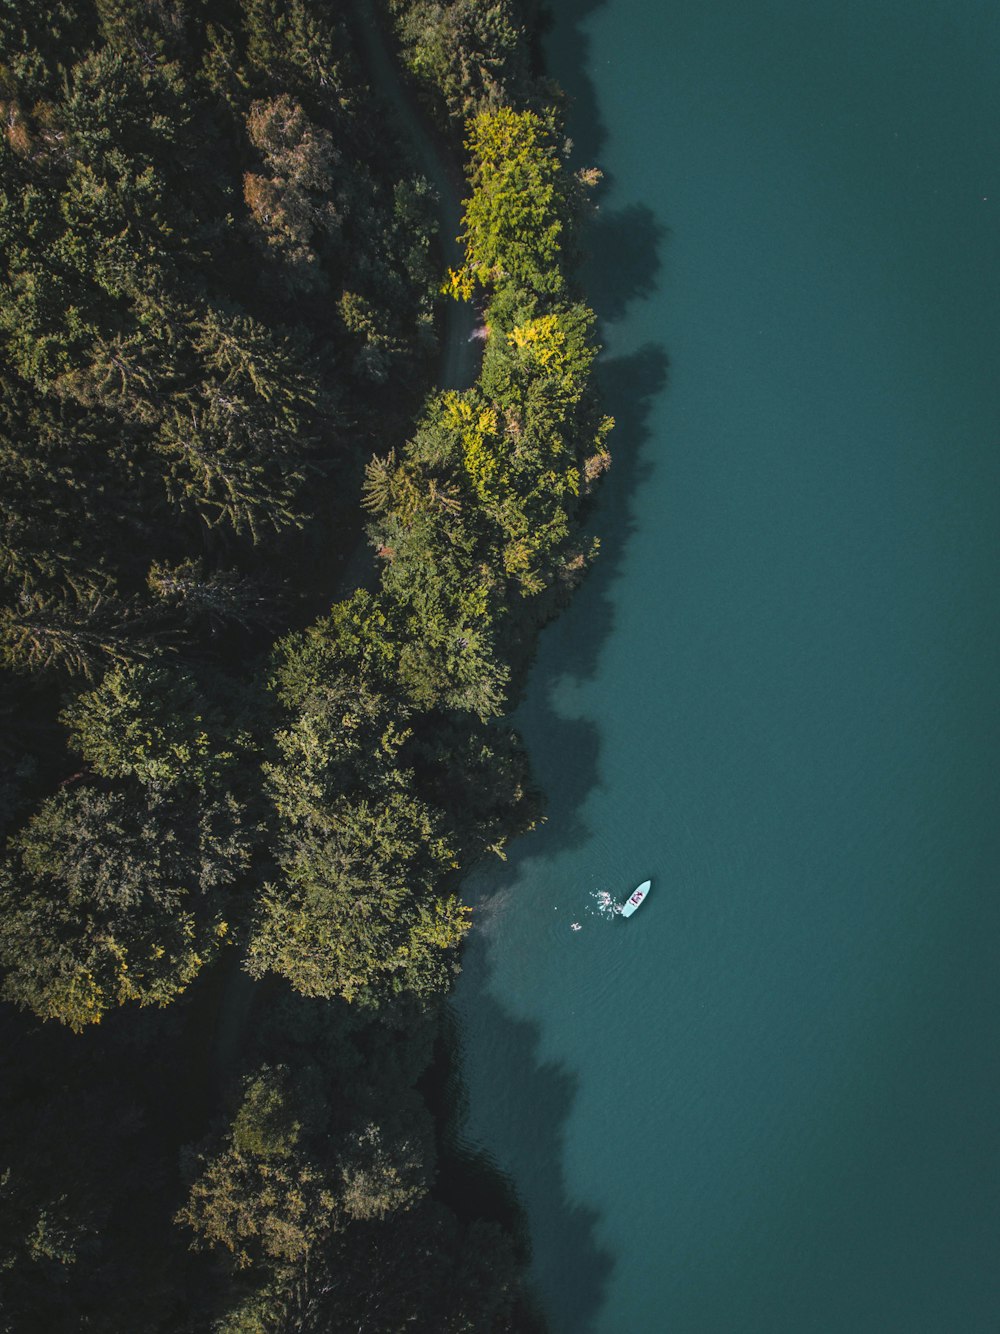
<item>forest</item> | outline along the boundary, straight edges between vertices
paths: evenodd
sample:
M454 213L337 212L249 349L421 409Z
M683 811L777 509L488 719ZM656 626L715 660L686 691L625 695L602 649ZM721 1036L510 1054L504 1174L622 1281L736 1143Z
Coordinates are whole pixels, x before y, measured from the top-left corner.
M376 16L413 104L466 178L460 266L444 271L437 196L390 119L364 58L364 7L313 0L5 0L0 7L0 241L6 261L0 283L0 753L0 1331L192 1332L540 1330L525 1278L527 1249L514 1204L460 1160L446 1133L451 1051L445 1005L472 917L460 894L462 874L543 818L520 742L507 721L541 626L562 607L595 555L586 502L609 462L610 429L593 390L594 317L573 279L595 171L570 172L558 90L539 72L536 11L522 0L389 0ZM442 387L438 373L446 305L473 302L483 356L470 389Z

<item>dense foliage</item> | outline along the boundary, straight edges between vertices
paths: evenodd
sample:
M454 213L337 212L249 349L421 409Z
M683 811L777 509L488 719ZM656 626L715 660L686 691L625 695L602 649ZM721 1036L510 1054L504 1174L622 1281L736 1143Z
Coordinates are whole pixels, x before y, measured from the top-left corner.
M580 506L606 464L609 428L592 395L593 315L574 293L567 261L584 189L567 171L554 111L523 99L529 83L525 22L511 3L392 3L407 62L452 117L468 117L464 265L443 283L434 252L434 194L382 129L352 25L369 21L322 0L112 0L45 6L0 9L0 235L9 264L0 291L0 670L5 688L0 716L0 981L7 1066L0 1084L0 1329L496 1331L529 1328L519 1247L498 1220L450 1210L436 1193L436 1130L421 1093L469 914L457 894L460 872L538 818L518 740L502 722L539 625L555 611L588 564ZM431 389L437 304L443 291L480 303L484 356L476 385ZM356 582L341 572L364 523L374 565Z
M394 0L389 0L406 67L422 89L433 111L444 120L461 125L471 116L485 109L524 101L532 97L530 36L538 8L532 0Z

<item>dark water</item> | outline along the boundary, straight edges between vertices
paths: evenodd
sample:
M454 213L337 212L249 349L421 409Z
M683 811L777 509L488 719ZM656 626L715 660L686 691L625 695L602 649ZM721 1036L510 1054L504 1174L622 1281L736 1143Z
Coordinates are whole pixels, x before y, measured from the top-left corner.
M467 1137L510 1175L529 1213L539 1291L557 1334L995 1334L1000 1328L1000 897L998 548L1000 544L1000 8L983 3L682 0L557 1L548 48L553 72L576 98L570 124L580 162L599 160L610 176L593 233L588 287L603 319L605 395L620 424L602 513L603 561L567 615L547 632L519 719L550 802L550 821L468 888L487 894L455 1002L466 1039ZM600 917L592 893L606 888L620 898L649 875L655 889L632 921Z

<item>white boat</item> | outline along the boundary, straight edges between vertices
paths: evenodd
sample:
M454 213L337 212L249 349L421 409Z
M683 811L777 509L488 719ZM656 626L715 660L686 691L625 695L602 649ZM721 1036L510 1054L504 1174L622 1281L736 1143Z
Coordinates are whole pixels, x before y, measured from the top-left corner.
M625 903L621 906L620 915L624 917L630 917L642 903L649 893L651 886L651 881L647 880L638 886Z

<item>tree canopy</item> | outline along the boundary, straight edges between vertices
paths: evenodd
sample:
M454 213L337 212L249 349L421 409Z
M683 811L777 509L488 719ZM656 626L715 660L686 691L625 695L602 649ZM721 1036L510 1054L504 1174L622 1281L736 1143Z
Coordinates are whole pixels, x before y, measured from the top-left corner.
M541 811L522 747L507 721L537 631L583 574L595 546L584 530L587 494L608 462L608 420L593 394L594 318L575 287L570 262L583 199L546 86L531 77L529 13L513 0L390 0L404 62L435 116L468 139L463 265L442 285L435 195L392 132L356 41L361 17L324 0L90 0L81 6L31 0L0 13L0 347L0 760L0 1296L0 1330L433 1331L530 1331L522 1249L497 1209L449 1208L437 1169L447 1048L440 1019L472 915L460 896L462 873L536 822ZM433 384L444 292L480 302L484 355L475 385L460 391Z

